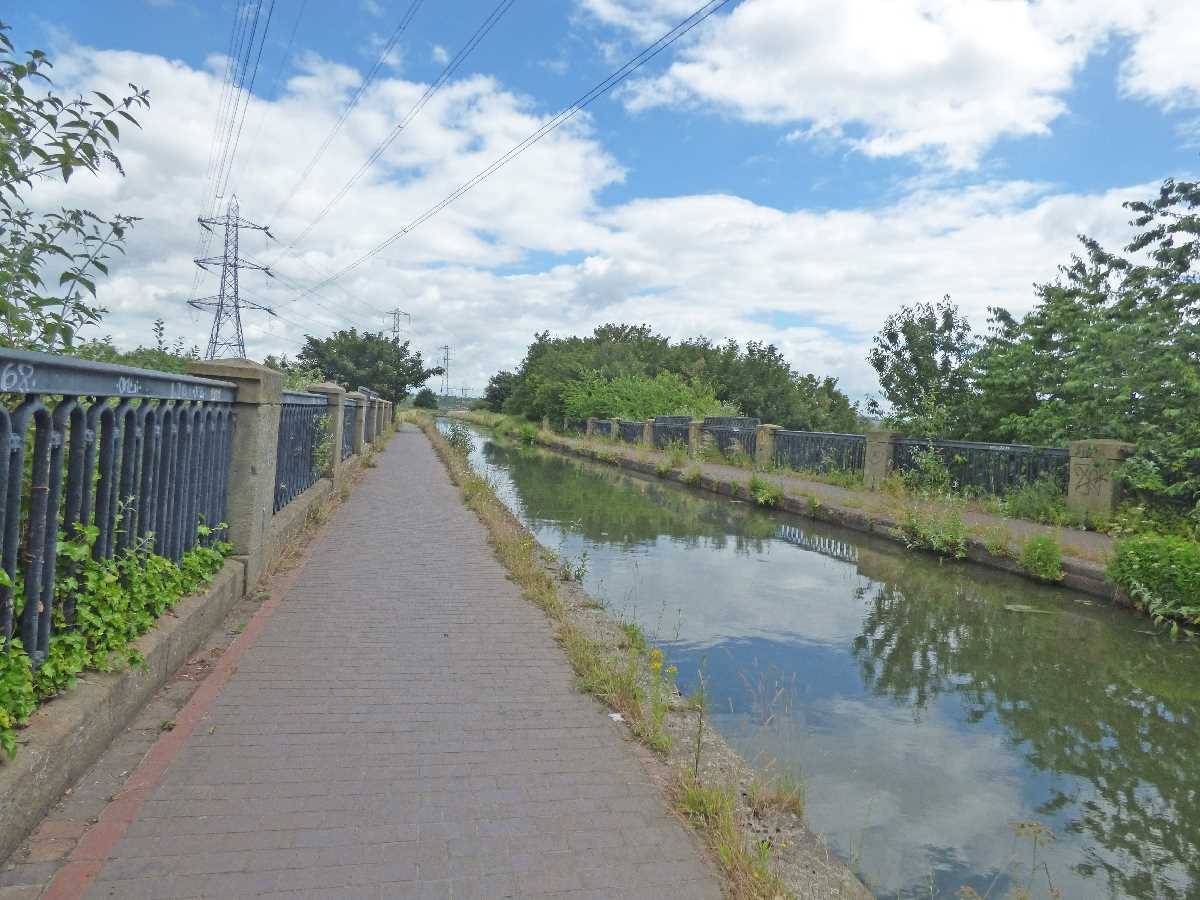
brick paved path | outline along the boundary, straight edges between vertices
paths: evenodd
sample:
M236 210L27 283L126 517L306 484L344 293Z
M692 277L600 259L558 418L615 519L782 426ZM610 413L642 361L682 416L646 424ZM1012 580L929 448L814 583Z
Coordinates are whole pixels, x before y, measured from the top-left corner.
M523 600L487 547L485 531L463 504L422 434L402 430L353 494L217 700L207 721L189 738L93 883L89 897L405 897L720 898L720 892L690 833L670 816L630 746L593 700L574 692L572 675L542 613Z

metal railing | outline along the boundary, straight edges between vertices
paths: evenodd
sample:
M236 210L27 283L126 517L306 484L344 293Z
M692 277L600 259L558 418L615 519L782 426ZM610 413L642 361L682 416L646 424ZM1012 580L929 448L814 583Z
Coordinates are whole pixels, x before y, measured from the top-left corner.
M774 433L774 462L778 465L798 470L814 471L823 473L836 470L863 471L865 462L866 436L857 434L808 432L779 430Z
M894 468L902 474L917 468L916 456L920 451L937 450L955 486L960 489L972 488L998 496L1035 481L1047 473L1065 491L1068 485L1070 469L1069 451L1064 448L1039 447L1028 445L994 444L958 441L900 438L895 441Z
M6 650L15 632L35 666L45 660L56 612L68 627L75 622L75 597L55 593L59 530L71 538L88 526L97 529L92 556L107 559L146 542L159 554L176 561L199 543L216 539L199 535L201 521L215 527L225 520L236 386L226 382L98 363L42 353L0 350L0 561L6 577L0 581L0 637ZM23 600L17 617L14 589L20 585Z
M673 443L680 443L687 445L689 439L691 416L659 416L654 419L652 431L653 443L656 448L662 449Z
M586 429L586 419L580 418L572 418L568 417L564 419L564 433L583 433Z
M639 444L642 442L644 431L644 426L642 422L633 422L625 420L619 420L619 436L622 441L630 443Z
M343 424L341 446L341 460L344 461L350 458L354 452L354 441L358 420L358 406L354 400L344 400L343 405Z
M284 391L282 398L277 446L274 512L278 512L315 483L321 476L322 462L319 458L322 446L328 443L328 403L323 395Z
M613 437L612 421L607 419L598 419L593 422L593 434L608 437Z
M703 422L704 428L713 427L756 430L762 422L759 418L751 417L722 417L714 416L704 418Z
M710 425L706 423L702 429L702 436L711 440L726 457L738 453L744 453L752 456L756 453L757 441L757 428L730 427L715 425Z

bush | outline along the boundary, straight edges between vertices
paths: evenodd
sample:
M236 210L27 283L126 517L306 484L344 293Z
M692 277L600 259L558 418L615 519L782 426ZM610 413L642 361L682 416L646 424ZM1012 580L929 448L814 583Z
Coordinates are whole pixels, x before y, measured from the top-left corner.
M784 497L783 487L778 483L769 481L754 474L750 482L750 491L757 505L772 508L780 506Z
M705 385L691 383L680 375L664 372L652 378L640 375L623 375L610 380L594 370L564 385L563 393L566 415L572 417L620 418L639 422L657 415L690 415L694 418L729 413L729 409L717 399L711 388Z
M1039 535L1030 538L1023 544L1020 559L1021 566L1029 573L1040 579L1051 582L1060 581L1064 576L1062 568L1062 552L1058 541L1050 535Z
M910 504L903 512L899 527L909 549L928 549L944 557L964 558L967 554L967 542L960 501L948 503L945 507L925 507L917 503Z
M413 403L414 407L422 409L438 409L438 401L436 396L432 390L428 388L423 388L415 395Z
M1118 542L1109 566L1109 577L1128 594L1138 606L1148 612L1159 622L1166 620L1181 620L1187 623L1200 624L1200 544L1184 537L1157 535L1137 535Z
M1005 496L1000 503L1003 514L1012 517L1052 525L1068 525L1076 521L1067 508L1065 495L1056 480L1051 475L1044 473L1037 480L1025 484Z

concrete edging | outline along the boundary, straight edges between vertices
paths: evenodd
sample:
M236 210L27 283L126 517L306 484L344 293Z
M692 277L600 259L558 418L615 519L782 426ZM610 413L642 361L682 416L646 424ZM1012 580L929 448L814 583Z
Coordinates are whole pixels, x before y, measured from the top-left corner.
M108 673L85 672L72 689L37 708L20 734L21 742L16 759L0 762L0 860L9 859L62 795L98 758L152 696L187 661L245 593L245 567L240 560L230 558L214 577L206 592L183 598L133 645L145 657L145 667Z
M822 501L814 505L805 497L785 494L779 510L814 520L827 522L861 532L877 534L900 543L904 542L896 521L886 514L871 513ZM1107 579L1103 564L1064 555L1062 562L1064 577L1058 584L1089 595L1133 608L1133 604ZM635 459L618 452L610 455L590 447L579 447L565 440L541 440L543 446L659 478L654 462ZM1045 582L1032 576L1010 557L992 553L983 543L968 536L967 559L979 565L1008 572L1041 584ZM734 492L733 482L704 473L695 485L687 485L725 496L745 498L751 472L744 481L737 481L740 491ZM667 479L682 483L682 471L674 468Z

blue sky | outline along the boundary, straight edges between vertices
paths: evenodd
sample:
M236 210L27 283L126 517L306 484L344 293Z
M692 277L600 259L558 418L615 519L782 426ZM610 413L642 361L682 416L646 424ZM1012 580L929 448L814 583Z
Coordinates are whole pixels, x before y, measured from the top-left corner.
M251 286L287 320L246 319L250 355L294 351L306 330L381 326L380 312L397 304L413 313L412 341L426 352L445 342L457 348L452 382L478 388L496 368L515 365L534 330L577 333L609 320L643 320L678 338L697 333L776 341L800 370L837 375L856 398L875 389L862 355L880 321L901 304L951 294L981 328L990 303L1028 309L1032 282L1050 279L1081 230L1118 243L1126 234L1120 200L1142 195L1164 176L1194 173L1200 145L1200 79L1185 50L1200 43L1200 14L1191 3L1155 0L1141 4L970 0L894 0L840 5L829 0L737 0L542 144L434 220L318 295L297 291L356 260L695 8L700 0L519 0L367 178L279 265L282 283ZM154 104L124 154L128 176L78 188L79 195L147 218L102 298L113 312L104 328L125 344L144 339L146 316L163 315L174 332L203 344L207 322L187 308L207 150L234 15L252 12L255 2L61 2L7 12L17 46L47 48L66 91L134 81L151 89ZM307 0L276 0L233 179L245 215L260 221L272 215L409 6L409 0L352 0L339 6ZM291 205L272 224L287 243L300 231L432 79L496 4L493 0L421 4L395 53ZM274 259L277 249L250 241L251 250Z

